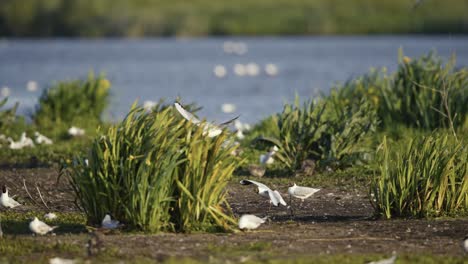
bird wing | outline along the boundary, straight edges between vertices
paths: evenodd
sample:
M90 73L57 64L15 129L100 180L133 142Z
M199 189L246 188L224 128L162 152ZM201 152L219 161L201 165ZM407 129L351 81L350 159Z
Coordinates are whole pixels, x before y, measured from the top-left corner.
M14 200L15 199L9 198L9 202L12 207L16 207L21 205L21 204Z
M276 194L274 194L276 193L270 190L268 190L268 194L271 201L274 206L278 206L278 205L280 202Z
M297 186L294 191L294 194L298 196L310 196L319 191L320 189L313 188L307 187L305 187Z
M219 126L224 127L230 124L236 120L241 116L240 115L236 116L236 117L229 120L220 124L219 125Z
M252 184L256 185L259 189L259 191L263 191L267 190L271 191L271 189L269 187L262 183L251 180L242 180L239 182L243 185L248 185Z
M194 116L194 115L183 108L179 103L176 102L174 103L175 107L180 114L186 119L191 122L195 124L198 124L202 122Z
M280 193L276 190L274 191L273 192L274 196L276 197L280 204L284 205L282 206L287 206L287 204L282 197Z
M53 228L46 224L42 222L41 222L37 225L37 229L38 233L47 233L53 230Z

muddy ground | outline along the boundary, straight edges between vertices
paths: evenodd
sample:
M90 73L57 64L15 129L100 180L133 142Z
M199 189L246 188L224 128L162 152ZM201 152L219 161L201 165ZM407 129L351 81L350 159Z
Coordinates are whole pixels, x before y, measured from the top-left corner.
M148 235L138 234L116 234L106 235L102 238L105 248L111 248L118 254L124 256L140 256L161 260L171 257L189 257L204 260L223 255L239 260L254 258L259 259L271 257L311 256L317 254L338 254L357 253L391 255L394 250L398 254L424 254L462 256L461 240L468 234L468 218L423 220L417 219L377 220L373 216L373 209L366 194L365 188L359 190L334 187L323 189L301 205L299 200L293 200L294 216L284 207L270 208L268 202L257 194L253 186L243 186L237 183L240 177L236 177L229 185L229 199L233 212L237 216L247 213L270 217L270 221L253 232L243 232L224 234L167 234ZM41 202L33 203L23 185L23 178L30 194L37 201L41 201L35 185L37 185L50 210L56 212L78 212L70 187L63 178L57 183L58 171L50 168L18 169L3 168L0 171L0 182L8 185L11 194L15 194L17 199L26 205L17 209L19 213L29 211L47 211ZM35 238L27 234L19 235L25 239L37 239L47 243L58 243L59 240L83 246L83 250L69 257L87 257L84 245L88 239L88 234L67 234L57 231L57 235ZM288 186L280 181L261 179L285 194Z

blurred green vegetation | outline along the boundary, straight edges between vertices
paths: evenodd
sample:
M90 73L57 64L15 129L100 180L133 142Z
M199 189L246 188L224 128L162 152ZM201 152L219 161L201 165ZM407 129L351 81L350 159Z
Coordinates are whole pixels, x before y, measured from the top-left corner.
M416 1L406 0L383 0L379 1L367 0L340 1L336 0L256 0L220 1L198 0L187 1L149 0L102 0L98 1L88 0L1 0L0 5L0 36L29 37L64 36L95 37L123 36L128 37L157 36L247 35L276 35L349 34L395 34L418 33L432 34L449 33L453 34L468 33L468 2L463 0L423 1L416 5Z

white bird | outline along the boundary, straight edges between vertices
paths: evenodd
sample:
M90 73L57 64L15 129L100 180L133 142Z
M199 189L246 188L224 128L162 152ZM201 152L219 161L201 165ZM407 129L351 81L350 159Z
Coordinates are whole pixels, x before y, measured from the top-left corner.
M77 263L77 260L73 259L66 259L58 257L54 257L54 258L49 259L49 264L73 264Z
M145 102L144 100L143 107L146 111L150 111L158 104L155 102L150 100L146 100Z
M44 235L52 231L58 227L59 226L54 226L52 227L41 221L36 217L34 217L34 220L30 222L29 227L31 231L35 234Z
M36 138L35 140L37 144L44 144L49 145L53 143L53 141L49 138L43 135L36 131L34 134Z
M249 180L242 180L239 182L243 185L249 185L253 184L257 186L258 188L258 193L262 196L270 199L270 203L274 205L274 206L278 206L280 204L284 206L287 206L287 204L282 197L280 193L276 190L272 190L264 184L255 181Z
M83 136L85 134L85 130L74 126L73 126L68 130L68 134L72 136Z
M203 122L198 119L192 114L183 108L178 102L174 103L175 107L177 110L185 119L198 126L203 123L204 135L208 135L208 137L215 137L222 133L224 127L228 125L239 117L239 116L236 117L230 120L219 125L215 125L210 123Z
M395 261L397 257L398 256L394 255L393 256L389 258L376 261L369 262L368 264L393 264Z
M267 154L261 154L259 158L260 164L264 164L262 165L268 164L272 164L274 162L274 158L273 157L276 153L279 150L277 146L273 146Z
M251 126L247 123L242 123L241 121L237 120L235 120L234 123L234 125L237 130L246 131L250 130L251 128Z
M54 213L48 212L50 213L45 214L44 217L45 219L52 220L57 218L57 215Z
M21 135L20 140L16 142L14 141L10 138L8 138L8 141L10 141L9 149L21 149L25 147L34 147L34 143L32 139L26 136L26 132L23 132Z
M297 186L294 182L294 185L288 188L288 192L290 199L290 205L291 203L290 210L291 216L295 214L293 214L292 202L291 197L295 197L296 198L301 199L301 206L303 202L303 201L311 196L317 192L321 190L319 189L307 187Z
M466 253L468 253L468 234L464 239L462 245L465 252Z
M0 90L0 95L4 97L8 97L11 93L11 91L9 87L5 86L3 86Z
M6 186L4 185L2 188L2 192L0 196L0 205L4 207L10 208L14 208L21 205L21 204L16 201L8 195L8 190Z
M246 75L246 67L242 64L235 64L233 69L234 73L238 76L242 76Z
M116 229L119 225L119 221L117 220L112 220L110 215L108 214L107 213L102 221L102 228L107 229Z
M29 92L34 92L38 90L38 83L34 81L28 81L26 87Z
M233 113L236 109L236 105L231 103L225 103L221 105L221 108L222 112L227 113Z
M219 78L222 78L226 76L227 72L226 68L222 65L216 65L213 70L214 75Z
M278 74L278 69L276 65L271 63L265 65L265 69L264 69L267 75L272 76L274 76Z
M246 214L244 215L242 215L239 220L239 228L242 229L252 230L257 228L267 220L267 217L263 218L260 218L254 215Z
M288 188L288 194L303 201L311 196L317 192L321 190L319 189L307 187L297 186L294 182L294 185Z
M251 76L256 76L258 75L260 71L259 66L255 63L251 62L253 63L249 63L245 66L246 72L247 74Z

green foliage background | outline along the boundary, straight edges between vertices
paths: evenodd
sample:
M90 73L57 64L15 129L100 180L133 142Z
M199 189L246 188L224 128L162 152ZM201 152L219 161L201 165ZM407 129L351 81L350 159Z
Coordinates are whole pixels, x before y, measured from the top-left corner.
M277 35L292 34L301 35L324 34L381 34L424 33L428 34L449 33L468 33L468 2L461 0L441 0L423 1L415 8L415 1L403 0L354 0L350 1L340 0L262 0L252 1L248 0L228 1L193 0L189 1L175 0L171 1L165 0L98 0L1 0L0 5L0 36L25 36L30 37L63 36L97 37L116 36L136 37L147 36L167 36L240 35Z

